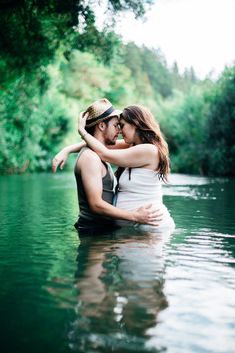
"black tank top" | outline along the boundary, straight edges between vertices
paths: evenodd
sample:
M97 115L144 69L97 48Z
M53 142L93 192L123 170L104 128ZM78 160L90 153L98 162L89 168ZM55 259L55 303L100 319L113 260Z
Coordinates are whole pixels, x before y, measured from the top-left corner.
M101 227L103 228L115 225L114 224L114 220L110 218L95 213L90 209L86 195L83 184L80 171L77 166L77 162L81 155L88 147L83 147L77 159L74 170L77 186L77 191L79 207L80 211L78 220L75 224L75 228L83 228L92 227L96 228ZM115 177L110 166L108 163L102 162L105 166L107 171L106 175L102 178L103 188L102 195L102 199L110 204L113 204Z

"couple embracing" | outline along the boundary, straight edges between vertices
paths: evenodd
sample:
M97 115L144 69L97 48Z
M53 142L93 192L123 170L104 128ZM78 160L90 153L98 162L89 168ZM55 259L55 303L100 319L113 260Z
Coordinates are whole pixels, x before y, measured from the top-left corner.
M162 201L162 182L166 182L169 171L169 158L168 147L158 125L150 111L143 107L135 105L126 107L123 111L116 110L108 100L104 98L97 101L88 107L86 111L80 114L78 131L84 142L66 147L55 156L52 163L52 168L55 173L58 166L62 168L70 153L79 152L75 167L75 172L80 212L78 220L75 225L80 234L92 231L113 229L117 226L132 227L139 230L161 233L171 233L174 229L174 222ZM118 168L115 176L109 163L115 164ZM123 140L117 140L119 134L123 135Z

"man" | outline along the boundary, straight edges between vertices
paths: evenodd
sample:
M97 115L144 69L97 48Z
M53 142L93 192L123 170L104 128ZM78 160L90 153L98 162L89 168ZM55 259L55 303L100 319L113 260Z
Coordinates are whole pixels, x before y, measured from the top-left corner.
M101 161L100 157L93 151L84 145L78 157L75 167L75 174L77 185L78 198L80 211L79 218L74 226L80 231L95 228L107 229L114 227L114 219L121 219L134 221L140 223L145 223L155 225L160 220L160 216L156 210L152 210L150 205L131 211L122 210L112 205L113 201L114 193L116 182L115 177L109 164ZM114 109L112 105L106 98L96 101L86 109L87 117L86 130L106 146L110 146L115 145L119 132L119 125L118 116L121 112ZM78 144L63 150L53 159L52 168L54 173L59 165L63 166L70 152L77 152Z

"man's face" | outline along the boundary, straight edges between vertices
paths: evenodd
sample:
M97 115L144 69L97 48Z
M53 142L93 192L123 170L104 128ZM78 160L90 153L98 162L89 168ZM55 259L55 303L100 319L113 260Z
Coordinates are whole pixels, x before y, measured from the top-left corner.
M117 139L120 132L119 123L118 117L113 117L112 119L107 122L106 129L104 130L104 134L105 144L108 145L113 145L115 144Z

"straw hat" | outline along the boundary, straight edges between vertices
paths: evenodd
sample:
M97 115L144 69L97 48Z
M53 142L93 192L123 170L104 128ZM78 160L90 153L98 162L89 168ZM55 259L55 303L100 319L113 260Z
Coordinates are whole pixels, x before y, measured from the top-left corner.
M105 98L103 98L94 102L93 104L89 106L85 112L85 113L89 113L89 114L86 121L86 127L91 127L98 123L99 122L111 117L118 116L120 115L122 111L114 108L109 100Z

